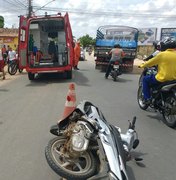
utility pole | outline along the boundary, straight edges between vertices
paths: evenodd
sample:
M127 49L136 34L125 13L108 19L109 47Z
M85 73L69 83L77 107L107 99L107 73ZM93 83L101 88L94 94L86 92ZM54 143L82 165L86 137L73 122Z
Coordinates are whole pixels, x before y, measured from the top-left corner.
M32 0L28 0L28 17L31 17L33 9L32 8Z

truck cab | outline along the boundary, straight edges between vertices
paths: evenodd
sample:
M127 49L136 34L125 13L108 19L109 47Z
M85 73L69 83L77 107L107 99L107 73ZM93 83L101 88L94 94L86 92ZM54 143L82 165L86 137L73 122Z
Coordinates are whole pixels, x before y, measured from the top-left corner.
M63 17L60 12L56 15L49 15L45 14L44 16L33 16L29 18L20 15L19 34L18 50L19 58L19 64L20 68L24 69L28 72L28 76L29 80L34 80L36 74L43 73L52 73L56 72L61 73L65 73L68 80L72 78L72 69L74 62L74 53L72 32L69 20L68 12Z

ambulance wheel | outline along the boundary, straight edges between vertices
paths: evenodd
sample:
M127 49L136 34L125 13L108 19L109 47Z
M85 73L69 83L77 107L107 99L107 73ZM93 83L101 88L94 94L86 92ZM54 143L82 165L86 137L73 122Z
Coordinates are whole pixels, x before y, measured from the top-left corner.
M34 80L35 76L35 74L28 72L28 79L30 80Z

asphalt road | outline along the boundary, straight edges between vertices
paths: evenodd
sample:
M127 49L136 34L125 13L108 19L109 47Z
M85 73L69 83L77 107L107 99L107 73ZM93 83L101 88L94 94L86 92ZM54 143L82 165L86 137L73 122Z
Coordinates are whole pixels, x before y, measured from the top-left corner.
M128 126L128 120L133 118L133 116L137 116L137 122L136 127L140 140L140 144L134 154L142 156L144 160L138 164L133 161L128 163L128 169L130 180L172 180L176 179L175 163L176 135L175 130L167 127L162 121L162 116L156 113L151 110L147 111L140 110L136 101L137 87L139 74L122 74L117 82L113 82L112 78L104 79L104 73L94 69L94 62L88 57L88 61L80 62L80 71L73 71L73 80L66 80L59 76L53 75L39 77L35 82L30 82L27 77L26 73L19 75L12 79L9 77L6 82L0 81L0 170L0 180L58 180L59 178L50 168L45 160L44 149L49 140L54 137L49 132L50 126L56 123L61 117L64 107L65 100L68 90L68 86L70 82L74 82L76 86L77 103L82 100L89 100L101 109L106 119L115 125L120 126L124 133Z

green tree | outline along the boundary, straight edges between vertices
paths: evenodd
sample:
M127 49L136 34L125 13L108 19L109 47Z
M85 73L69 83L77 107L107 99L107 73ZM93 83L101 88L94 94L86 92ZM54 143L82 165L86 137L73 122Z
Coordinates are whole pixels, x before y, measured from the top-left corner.
M82 47L83 45L83 48L90 46L94 46L95 44L95 39L94 39L87 34L86 35L79 38L81 45Z
M3 28L4 26L4 17L2 16L0 16L0 28Z

